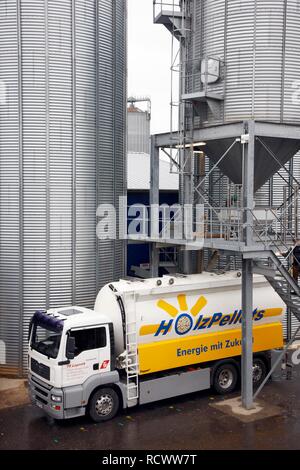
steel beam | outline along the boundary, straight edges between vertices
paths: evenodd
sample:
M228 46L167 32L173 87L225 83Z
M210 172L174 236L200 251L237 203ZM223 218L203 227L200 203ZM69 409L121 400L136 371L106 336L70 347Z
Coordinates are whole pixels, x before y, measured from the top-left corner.
M243 407L249 410L253 408L253 261L250 259L243 259L242 264L242 403Z
M246 246L253 245L253 210L255 206L254 195L254 163L255 145L254 122L250 121L247 125L245 131L248 136L248 143L241 143L244 147L243 158L243 205L244 209L243 213L244 235L244 242Z
M249 410L253 408L253 259L243 259L242 264L242 401L243 407ZM245 246L253 246L253 219L254 197L254 167L255 145L254 122L249 120L245 128L245 141L241 143L244 147L243 156L243 201L244 211L243 218L244 228L243 235Z
M240 123L226 124L227 125L213 126L208 128L196 129L193 130L193 142L198 142L214 140L240 137L244 132L244 122L238 122ZM174 147L180 143L177 131L172 133L168 133L160 134L155 135L156 145L161 148L166 147L164 148ZM186 144L189 143L187 138Z
M236 122L238 123L227 124L216 126L212 126L208 128L196 129L195 128L193 138L194 142L199 141L206 141L239 137L244 131L244 122ZM289 125L287 124L265 123L267 122L254 121L254 132L255 136L279 138L282 139L300 139L300 126ZM155 137L157 146L166 148L178 145L179 143L178 132L174 132L172 133L167 133L157 134Z
M254 124L254 132L256 136L267 137L282 139L300 139L300 126L294 126L296 125L270 123L255 121Z

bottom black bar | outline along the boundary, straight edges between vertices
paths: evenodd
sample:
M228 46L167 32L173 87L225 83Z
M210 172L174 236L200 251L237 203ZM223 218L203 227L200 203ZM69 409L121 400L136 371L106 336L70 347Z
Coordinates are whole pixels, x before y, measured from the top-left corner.
M103 469L121 466L127 469L143 468L163 465L172 466L200 466L203 470L203 465L209 465L209 469L212 464L221 465L234 469L238 466L242 465L241 469L249 468L253 469L259 462L259 465L282 464L286 465L293 462L300 457L300 451L214 451L184 450L164 451L160 450L138 451L130 451L126 450L110 451L101 450L97 451L6 451L0 451L0 463L9 465L20 464L24 469L24 465L29 464L35 468L61 468L61 465L65 465L69 468L82 468L86 470L88 465L91 465L93 469L99 467ZM7 467L1 466L3 469Z

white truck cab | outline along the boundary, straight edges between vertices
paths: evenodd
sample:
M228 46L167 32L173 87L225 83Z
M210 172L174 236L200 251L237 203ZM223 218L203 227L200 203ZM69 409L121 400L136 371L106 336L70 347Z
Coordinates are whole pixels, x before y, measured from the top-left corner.
M29 359L29 384L31 400L55 419L63 419L85 414L87 404L91 394L97 387L107 384L117 384L120 396L122 393L123 386L119 381L119 374L113 367L114 342L112 325L107 317L97 314L93 311L82 307L67 307L69 308L52 309L47 311L37 311L32 319L30 328Z

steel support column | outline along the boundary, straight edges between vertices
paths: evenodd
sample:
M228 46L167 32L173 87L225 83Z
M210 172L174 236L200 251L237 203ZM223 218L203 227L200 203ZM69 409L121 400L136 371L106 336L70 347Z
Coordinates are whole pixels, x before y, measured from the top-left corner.
M159 249L157 248L155 243L151 243L150 246L150 268L151 278L154 278L159 276Z
M249 409L253 408L253 259L243 259L242 266L242 403L244 408ZM254 162L255 146L254 123L250 122L246 125L245 134L247 137L244 142L242 137L242 145L244 145L243 180L243 199L244 213L243 217L244 231L244 241L247 247L253 245L253 215L252 211L254 207Z
M159 168L160 164L159 157L159 149L156 145L156 141L155 136L151 136L151 150L150 173L150 214L149 214L151 222L150 224L151 236L155 238L158 236L159 226ZM157 248L155 243L150 243L150 271L152 277L158 277L159 273L159 249Z
M253 405L253 343L252 345L253 337L253 271L253 259L243 259L242 266L242 313L243 311L242 320L242 405L247 409L251 409Z

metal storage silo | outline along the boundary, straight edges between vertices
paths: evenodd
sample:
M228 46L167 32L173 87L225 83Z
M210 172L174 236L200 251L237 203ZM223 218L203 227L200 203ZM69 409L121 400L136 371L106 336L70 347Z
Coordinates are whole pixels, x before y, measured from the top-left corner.
M185 9L185 28L182 43L182 91L181 100L190 107L186 114L189 129L252 120L283 124L300 125L300 84L299 80L300 72L300 0L201 0L185 0L183 4ZM280 163L285 164L299 149L299 140L268 139L268 145L275 154L280 154ZM260 168L256 175L255 184L256 191L280 168L267 162L265 150L257 145L256 158L260 163ZM235 149L219 168L235 182L240 183L240 166L235 164L241 160ZM226 150L228 143L220 141L207 145L207 152L215 162L219 154Z
M0 342L2 347L0 357L0 371L6 373L22 373L26 367L26 347L28 326L31 315L36 308L73 304L92 306L98 289L110 279L119 279L124 273L124 253L122 241L101 241L96 238L96 208L101 202L117 205L118 197L125 193L126 87L126 0L37 0L2 0L0 4Z
M128 117L128 153L143 153L150 154L150 115L148 111L143 111L136 107L133 103L127 109Z
M191 27L188 31L187 74L189 78L188 92L194 92L204 87L205 77L205 57L209 58L208 71L207 95L217 93L222 97L223 106L219 116L209 113L204 123L212 124L253 119L275 122L300 123L298 94L300 69L299 51L300 47L300 32L298 26L300 18L300 0L294 0L212 0L204 0L200 2L191 0L190 5L191 13L190 17Z

